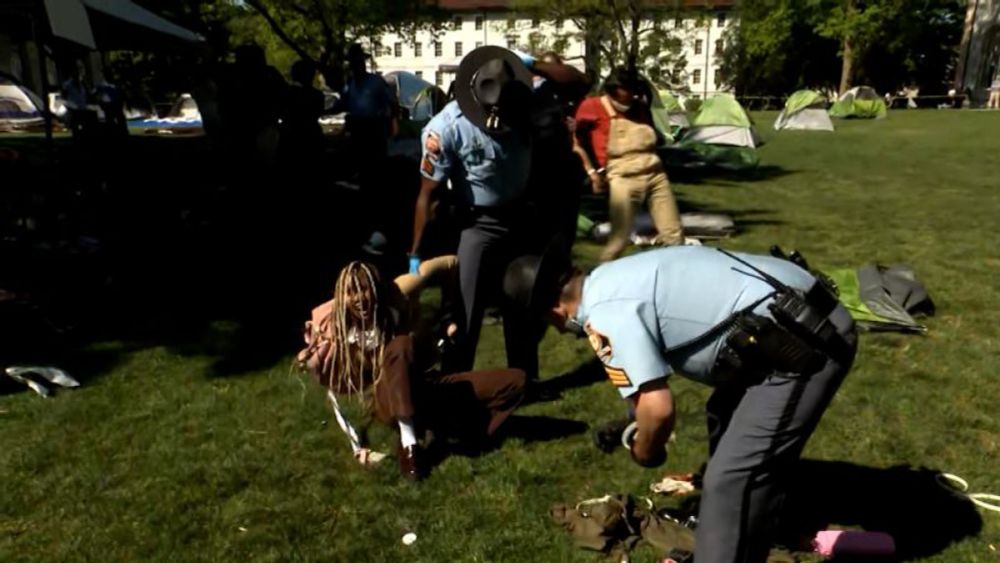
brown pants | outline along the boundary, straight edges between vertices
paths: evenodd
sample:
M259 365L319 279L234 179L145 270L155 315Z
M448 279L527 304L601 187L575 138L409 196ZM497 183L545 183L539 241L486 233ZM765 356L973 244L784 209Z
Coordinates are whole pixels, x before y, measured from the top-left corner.
M619 257L628 244L634 222L635 212L646 202L658 233L656 243L660 245L676 245L683 244L683 235L677 205L666 174L661 168L648 172L631 175L609 175L608 181L610 190L609 207L612 229L608 242L601 256L602 261L609 261Z
M382 423L393 425L399 418L412 418L419 427L429 428L448 436L462 439L479 440L494 434L523 399L525 375L521 370L511 369L486 370L450 375L441 375L422 372L414 368L414 349L412 337L405 335L395 337L386 348L382 371L382 378L375 391L375 415Z

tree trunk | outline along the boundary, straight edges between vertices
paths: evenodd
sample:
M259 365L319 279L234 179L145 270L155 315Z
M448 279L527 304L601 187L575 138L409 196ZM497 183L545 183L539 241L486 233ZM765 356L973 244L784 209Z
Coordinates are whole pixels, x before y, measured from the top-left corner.
M627 67L630 72L637 72L640 46L640 37L639 30L641 22L640 15L633 10L631 16L631 32L628 45Z
M842 94L848 90L851 86L853 67L853 62L854 54L852 48L851 40L849 37L845 37L843 45L843 59L840 86L840 94Z
M979 0L968 0L968 4L966 14L962 39L959 48L959 58L956 67L953 87L959 94L963 91L969 47L971 40L975 22Z
M585 20L586 24L584 36L584 57L585 73L592 84L599 84L601 80L601 59L600 36L592 19Z
M843 45L843 59L840 86L840 94L846 92L851 86L854 58L852 39L849 30L844 34ZM854 11L854 0L846 0L846 12L847 21L850 22Z

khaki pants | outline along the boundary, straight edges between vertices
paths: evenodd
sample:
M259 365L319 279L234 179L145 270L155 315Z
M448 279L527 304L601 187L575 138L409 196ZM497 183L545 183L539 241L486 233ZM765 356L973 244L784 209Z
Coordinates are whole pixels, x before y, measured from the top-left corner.
M1000 90L992 90L988 102L988 108L993 109L1000 109Z
M625 176L609 175L608 179L610 194L609 207L612 229L608 242L601 256L602 261L609 261L618 257L624 250L628 244L637 209L646 202L658 233L655 243L666 246L683 244L683 235L677 205L665 172L660 169L651 172Z

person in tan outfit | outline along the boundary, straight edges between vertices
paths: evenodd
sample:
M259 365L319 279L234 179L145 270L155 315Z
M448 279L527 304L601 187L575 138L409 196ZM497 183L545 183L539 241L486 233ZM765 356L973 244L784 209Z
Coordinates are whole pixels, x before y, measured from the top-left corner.
M683 244L684 239L676 202L663 166L656 152L657 136L648 105L639 95L642 83L636 74L620 68L604 84L605 95L586 99L579 107L576 116L576 150L589 177L595 193L609 191L609 208L612 226L612 233L601 257L604 262L619 257L627 245L637 209L643 202L647 204L658 232L656 244L666 246Z
M417 431L429 430L438 436L476 445L494 434L523 399L525 372L514 369L485 370L445 375L430 369L434 362L433 345L421 345L427 331L415 330L419 321L419 294L430 285L453 285L457 272L457 259L451 255L423 262L418 273L399 276L393 284L383 284L374 266L361 262L351 262L340 272L332 299L315 308L305 330L306 347L298 356L299 365L309 370L328 391L338 423L350 440L355 457L364 465L379 460L361 442L355 429L344 416L337 399L338 395L361 399L366 412L382 423L399 429L399 468L404 476L417 481L427 475L424 456L416 440Z

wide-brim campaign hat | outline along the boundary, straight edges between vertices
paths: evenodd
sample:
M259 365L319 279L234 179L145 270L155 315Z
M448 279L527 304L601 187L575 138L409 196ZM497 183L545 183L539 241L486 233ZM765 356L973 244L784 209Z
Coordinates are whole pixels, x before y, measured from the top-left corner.
M509 90L513 88L522 88L530 94L533 82L533 75L517 55L509 50L495 46L485 46L473 50L461 60L455 82L455 98L464 116L473 124L489 133L504 133L512 128L499 117L498 111L504 100L517 99L517 96L511 96ZM527 113L530 109L526 107L503 108L506 111L518 111Z
M521 256L510 263L506 271L503 282L504 295L510 303L531 315L540 315L557 304L562 288L560 284L566 274L572 270L569 246L561 236L551 241L542 254Z

